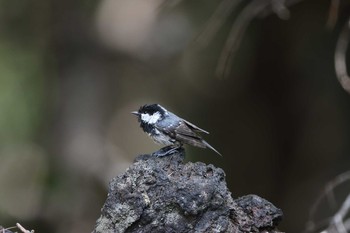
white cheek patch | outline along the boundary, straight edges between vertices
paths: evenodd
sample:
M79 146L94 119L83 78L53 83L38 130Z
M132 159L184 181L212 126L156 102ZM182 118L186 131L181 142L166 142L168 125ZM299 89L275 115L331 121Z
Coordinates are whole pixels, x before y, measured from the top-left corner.
M161 116L159 112L155 112L155 113L151 115L147 114L141 114L141 120L142 120L147 123L149 124L153 124L157 122L160 118Z

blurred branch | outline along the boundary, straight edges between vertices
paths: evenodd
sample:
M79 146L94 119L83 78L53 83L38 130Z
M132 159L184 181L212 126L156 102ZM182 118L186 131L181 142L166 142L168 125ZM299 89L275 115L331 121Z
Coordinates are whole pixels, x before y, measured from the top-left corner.
M4 227L0 226L0 233L13 233L13 232L9 230L17 227L2 228Z
M327 203L332 209L336 208L337 204L334 193L335 188L349 180L350 182L350 170L338 176L333 180L326 185L325 189L318 198L310 210L309 217L309 221L307 224L306 230L304 232L308 233L313 232L318 232L321 228L323 233L331 233L335 232L340 233L347 233L350 229L350 218L346 219L347 214L350 212L350 192L347 196L336 213L334 215L322 220L318 221L315 220L315 216L319 211L322 200L327 199Z
M9 230L17 228L20 230L21 230L22 233L34 233L34 230L30 230L30 231L25 229L21 224L17 223L16 222L16 226L11 227L7 228L2 228L4 227L0 226L0 233L13 233L13 232Z
M346 53L348 48L349 40L349 35L350 27L349 29L350 18L349 18L343 27L338 39L335 51L335 71L338 79L342 87L349 93L350 93L350 78L347 72L346 61Z
M231 28L230 32L220 55L216 71L216 76L225 78L230 72L230 65L232 62L239 47L244 34L251 21L259 15L264 17L273 13L282 19L288 19L290 15L288 7L303 0L253 0L246 4L243 9L238 15ZM222 0L217 8L206 24L204 29L199 34L196 40L200 45L207 45L216 34L225 21L241 1L239 0ZM335 53L335 64L336 74L340 83L345 90L350 93L350 79L347 73L346 64L346 53L349 40L349 21L344 27L339 37ZM330 6L329 15L327 23L327 27L334 27L338 19L340 0L332 0Z
M230 66L237 50L239 47L244 34L251 21L258 16L265 16L273 13L282 19L288 19L290 15L287 7L302 0L254 0L244 6L243 10L238 15L232 26L219 59L216 72L216 77L226 77L230 72ZM198 36L196 41L202 45L207 45L212 39L224 22L229 16L241 1L239 0L223 0L216 9L211 17L206 24L204 29Z
M280 18L285 20L289 19L290 15L290 13L288 9L287 10L286 1L284 0L272 0L271 3L271 7L273 12Z
M212 16L210 18L207 22L203 30L199 34L196 40L199 44L206 46L212 39L216 34L224 22L229 16L233 11L240 1L241 0L223 0L216 9Z
M16 223L17 228L19 229L24 233L34 233L34 230L30 230L30 231L25 229L25 228L18 223Z
M231 28L230 32L220 56L216 72L217 77L226 77L230 72L230 65L239 46L242 38L250 22L261 12L270 4L270 0L258 0L252 2L245 7L237 17Z
M343 203L341 207L338 212L334 215L333 219L333 223L332 223L336 228L339 233L345 233L349 232L346 230L349 230L345 227L344 220L344 219L349 211L350 207L350 195L349 193L346 199Z

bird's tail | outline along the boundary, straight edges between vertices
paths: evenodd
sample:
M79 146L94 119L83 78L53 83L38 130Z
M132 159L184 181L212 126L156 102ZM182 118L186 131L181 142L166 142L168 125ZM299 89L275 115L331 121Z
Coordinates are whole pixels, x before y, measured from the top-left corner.
M219 155L222 156L221 153L220 153L208 143L204 140L202 140L203 144L205 144L207 148L209 148L215 152Z

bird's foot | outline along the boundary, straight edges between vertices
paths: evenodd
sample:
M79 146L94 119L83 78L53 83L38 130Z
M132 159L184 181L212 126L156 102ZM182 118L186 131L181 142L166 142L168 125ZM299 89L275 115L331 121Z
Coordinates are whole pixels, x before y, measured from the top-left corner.
M174 152L180 151L178 150L183 148L180 146L175 146L177 147L171 146L167 146L165 147L164 147L155 152L154 152L151 154L157 157L162 157L170 155L176 153Z

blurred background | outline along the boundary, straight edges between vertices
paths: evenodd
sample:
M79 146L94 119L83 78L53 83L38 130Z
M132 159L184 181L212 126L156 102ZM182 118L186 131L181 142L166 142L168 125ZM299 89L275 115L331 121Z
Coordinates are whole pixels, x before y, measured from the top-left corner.
M205 139L223 154L222 158L208 150L187 147L187 161L211 163L224 169L229 188L234 198L249 194L256 194L267 199L283 210L285 216L279 229L286 232L302 232L305 228L313 204L323 191L327 182L350 168L350 97L337 80L334 65L334 53L339 34L350 13L350 6L348 1L305 0L293 1L186 0L181 1L159 0L103 0L99 1L37 0L0 0L0 226L9 227L18 222L36 232L91 232L106 197L109 179L125 171L137 155L152 152L159 148L140 129L136 118L129 113L145 103L158 103L182 117L209 131ZM331 215L327 208L321 208L318 213L325 216ZM345 188L340 193L347 194L350 190ZM341 3L335 10L334 3Z

